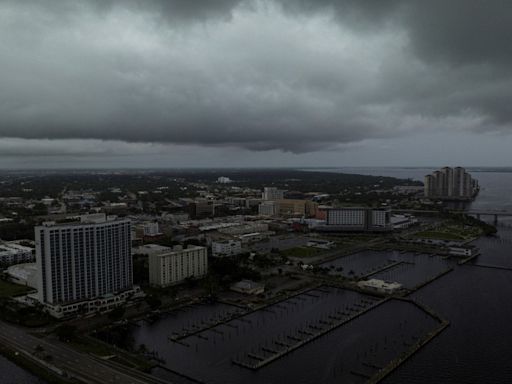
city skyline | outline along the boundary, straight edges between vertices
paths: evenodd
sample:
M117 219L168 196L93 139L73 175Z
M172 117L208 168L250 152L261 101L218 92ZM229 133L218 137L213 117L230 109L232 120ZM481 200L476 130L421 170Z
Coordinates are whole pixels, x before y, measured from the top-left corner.
M507 3L474 1L429 2L396 0L379 2L251 0L201 1L68 1L64 7L59 1L5 1L0 4L0 52L3 64L0 73L0 168L80 168L227 167L323 166L333 164L348 166L402 165L405 157L408 165L439 167L449 163L467 166L512 166L509 156L511 117L506 103L511 91L510 50L506 39L512 27Z

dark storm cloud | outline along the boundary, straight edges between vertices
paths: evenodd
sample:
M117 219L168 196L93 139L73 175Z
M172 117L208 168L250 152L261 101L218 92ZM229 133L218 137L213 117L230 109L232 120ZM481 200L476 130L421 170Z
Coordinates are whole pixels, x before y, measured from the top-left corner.
M485 63L502 64L509 63L512 59L512 4L506 0L485 1L481 0L454 0L448 1L434 0L432 1L416 1L413 5L409 4L406 8L407 13L404 22L410 33L414 51L421 57L425 59L436 59L440 61L448 61L458 65L466 65L470 63Z
M440 1L290 0L260 1L240 0L158 0L21 1L7 0L0 3L0 136L30 139L92 139L240 147L255 150L277 149L295 152L315 151L370 138L383 138L430 130L461 130L509 132L512 116L507 100L512 96L511 44L512 28L512 5L505 1L488 2L465 0Z

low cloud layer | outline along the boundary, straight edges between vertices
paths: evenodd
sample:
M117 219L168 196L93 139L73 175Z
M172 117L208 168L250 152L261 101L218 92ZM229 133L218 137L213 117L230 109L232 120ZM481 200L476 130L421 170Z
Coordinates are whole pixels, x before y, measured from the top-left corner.
M72 140L78 153L95 153L89 142L114 143L130 153L155 150L154 143L164 147L169 144L235 148L254 151L280 151L298 153L330 150L369 139L395 138L429 132L492 132L509 134L512 116L508 103L512 94L512 46L508 40L512 33L512 7L509 3L463 0L445 1L279 0L167 1L117 0L21 1L7 0L0 3L0 137L4 137L0 152L7 157L24 142L29 153L31 140L42 140L36 148L53 148L53 153L66 153L61 140ZM104 143L99 148L112 148Z

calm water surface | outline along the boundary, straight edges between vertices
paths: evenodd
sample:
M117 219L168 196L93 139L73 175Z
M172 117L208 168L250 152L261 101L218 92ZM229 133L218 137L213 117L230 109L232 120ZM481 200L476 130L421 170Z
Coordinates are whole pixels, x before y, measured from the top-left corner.
M509 302L512 291L512 271L504 269L491 268L487 266L500 266L512 269L512 219L500 219L498 236L494 238L484 238L474 242L481 250L482 254L473 265L466 265L435 281L415 293L413 297L428 305L451 321L450 327L415 355L385 380L386 384L475 383L512 383L512 307ZM469 170L480 183L481 189L479 196L472 204L470 208L482 210L505 210L512 211L512 173L508 170ZM401 168L344 168L336 171L417 179L420 180L435 169Z
M179 343L168 340L167 336L181 328L191 329L225 312L224 306L199 305L184 312L175 312L154 323L143 322L128 330L128 337L121 334L122 339L131 341L136 350L142 343L156 352L161 359L161 367L152 372L159 377L185 383L187 379L178 379L176 373L208 383L228 384L247 383L278 383L291 382L300 384L317 383L362 383L392 359L408 349L411 344L439 326L439 321L410 303L397 300L385 301L379 298L347 290L329 287L322 287L291 298L227 323L185 338ZM291 345L308 334L338 318L345 318L372 306L376 306L368 312L318 338L280 359L256 371L234 364L233 360L251 364L257 362L253 356L269 357L285 343Z
M16 365L9 360L2 356L0 356L0 383L5 384L46 384L46 382L38 378L26 371Z

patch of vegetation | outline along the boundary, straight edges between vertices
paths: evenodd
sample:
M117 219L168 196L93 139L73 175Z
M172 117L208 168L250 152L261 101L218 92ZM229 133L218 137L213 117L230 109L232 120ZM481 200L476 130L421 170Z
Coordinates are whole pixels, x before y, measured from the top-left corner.
M445 222L441 225L434 229L419 232L414 235L415 238L434 239L452 241L461 241L470 239L482 235L482 225L471 220L467 220L463 218L459 218L457 219L452 219Z
M7 298L19 296L27 294L29 292L34 291L34 289L33 288L17 284L12 283L2 279L0 279L0 298Z
M257 271L246 266L241 265L237 258L220 258L212 260L212 261L209 267L210 271L209 275L216 283L219 286L227 288L233 283L245 279L255 280L257 281L261 279L261 274Z
M77 336L77 328L74 326L66 324L62 324L64 325L61 325L55 329L55 333L59 339L59 340L68 342L74 340Z
M487 236L494 235L497 233L497 229L495 226L471 216L463 215L461 215L456 218L460 222L464 225L477 227L481 229L482 233Z
M118 321L122 319L126 311L125 308L120 306L121 307L118 307L108 313L108 317L109 319L114 321Z
M424 232L419 232L415 234L415 237L419 238L432 239L442 240L455 241L460 241L465 239L466 238L455 233L452 233L444 231L422 231Z
M155 294L151 294L146 296L145 300L150 307L152 311L160 308L162 304L162 300L156 295Z
M61 378L55 375L48 370L43 368L39 365L26 358L22 355L9 349L7 346L0 344L0 353L9 360L20 367L30 372L36 376L44 380L45 383L52 384L69 384L69 381Z
M144 371L149 371L154 365L142 357L136 356L124 350L121 350L112 346L93 337L87 336L81 336L69 341L73 348L85 353L92 354L99 356L115 356L113 360L128 367L138 369ZM142 352L141 347L140 350L135 352Z
M34 227L35 223L30 221L31 222L14 222L2 224L0 226L0 239L8 241L24 239L34 239Z
M46 326L54 321L50 316L42 311L41 308L35 307L30 307L9 299L1 298L0 301L0 319L12 323L30 327L35 327Z

